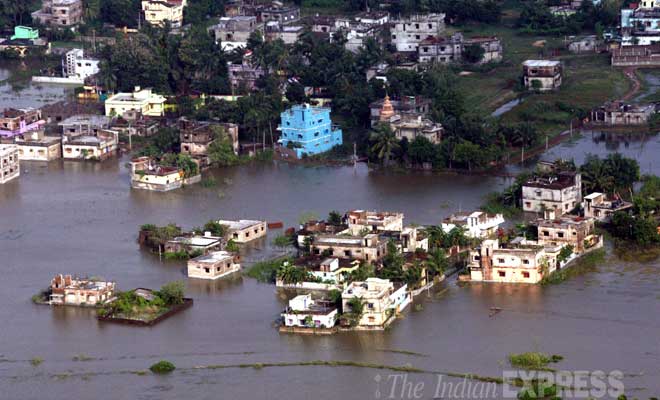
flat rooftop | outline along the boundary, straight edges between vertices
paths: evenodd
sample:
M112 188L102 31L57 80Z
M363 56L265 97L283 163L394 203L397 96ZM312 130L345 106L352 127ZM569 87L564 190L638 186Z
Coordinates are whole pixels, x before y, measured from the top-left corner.
M257 225L263 224L265 221L251 220L246 220L242 219L237 221L227 220L219 220L217 221L219 224L227 226L231 230L240 230L248 228Z
M102 115L88 114L80 114L69 117L57 124L60 126L78 125L104 126L110 124L110 117Z
M213 264L222 261L229 260L233 260L234 256L230 253L226 251L219 251L215 252L212 252L207 255L200 256L193 259L193 261L197 262Z
M560 65L560 61L542 60L527 60L523 62L523 65L529 67L554 67Z

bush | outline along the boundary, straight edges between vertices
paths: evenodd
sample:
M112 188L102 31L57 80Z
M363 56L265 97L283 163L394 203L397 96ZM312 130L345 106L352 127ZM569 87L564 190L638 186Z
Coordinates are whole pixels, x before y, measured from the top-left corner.
M184 299L184 283L181 281L174 281L176 282L171 282L162 286L158 293L158 297L160 297L166 305L173 305L182 304Z
M547 354L537 352L524 352L526 353L514 354L509 354L508 358L512 367L540 370L546 369L547 364L561 361L564 357L557 355L548 356Z
M165 360L162 360L154 364L149 368L153 373L160 374L166 374L170 373L176 369L175 365L174 364L170 362Z

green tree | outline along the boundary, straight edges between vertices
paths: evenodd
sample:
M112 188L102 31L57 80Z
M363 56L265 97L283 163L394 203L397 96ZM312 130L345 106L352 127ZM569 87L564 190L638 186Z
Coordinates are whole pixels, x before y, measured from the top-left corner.
M372 143L371 150L381 162L383 165L388 166L394 151L399 148L399 142L390 128L389 125L379 124L374 130L371 135L371 141Z
M483 47L478 43L474 43L464 47L462 54L463 59L467 62L473 64L482 61L485 51Z
M341 225L342 221L342 216L338 211L332 210L334 211L330 211L330 212L327 219L327 223L331 225Z
M434 145L427 138L423 136L418 136L408 145L408 155L414 164L421 164L431 162L434 158L436 153L436 149Z
M166 305L175 305L183 303L184 299L185 284L181 281L175 281L163 285L157 293L158 297L160 297Z
M444 250L440 249L436 249L436 250L429 253L429 256L425 262L426 267L430 275L434 276L438 276L443 274L447 269L449 264L447 256Z
M207 232L205 231L211 232L212 235L220 237L224 237L227 232L227 226L223 225L218 222L214 220L210 220L205 223L203 227L203 231Z

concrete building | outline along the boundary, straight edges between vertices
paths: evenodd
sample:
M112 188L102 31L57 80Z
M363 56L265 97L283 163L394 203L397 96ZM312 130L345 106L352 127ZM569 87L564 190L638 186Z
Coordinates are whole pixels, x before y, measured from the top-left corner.
M545 246L559 246L563 247L569 245L573 247L573 253L580 254L586 250L595 246L602 247L602 240L600 236L595 234L595 219L591 218L585 218L571 215L557 216L553 210L546 211L543 219L539 219L535 223L538 229L538 244Z
M603 42L595 35L590 35L572 40L568 45L568 50L572 53L578 54L589 53L593 53L598 52L604 49Z
M365 329L383 329L389 324L396 315L404 310L412 300L410 295L407 291L407 285L396 285L392 282L386 279L381 279L372 277L363 282L353 282L348 285L342 293L342 309L344 313L351 312L350 301L355 298L360 298L364 304L362 316L358 322L358 327Z
M342 284L347 280L351 273L357 270L360 265L360 261L347 258L325 257L320 257L312 255L295 259L292 263L288 261L284 261L283 266L292 266L305 272L308 278L301 282L294 284L290 283L286 283L280 279L276 279L276 286L284 288L293 288L325 291L338 289L343 290Z
M93 136L98 134L100 131L108 129L112 120L110 117L94 114L77 114L69 117L56 124L61 127L63 136L66 137L73 137L81 135L89 135Z
M482 58L476 64L482 64L490 62L498 62L502 60L503 54L501 42L496 36L464 38L462 33L458 32L448 37L431 37L426 39L421 42L418 48L418 61L421 63L435 63L446 64L464 61L463 53L466 47L475 45L479 45L484 51Z
M226 220L217 220L218 223L227 227L228 239L236 243L246 243L260 238L266 236L267 232L267 225L266 221L248 220L240 220L236 221Z
M637 104L628 104L621 102L608 102L602 106L592 110L590 115L589 124L597 126L608 127L643 126L648 124L651 116L655 114L655 106L652 104L643 105Z
M555 210L558 216L569 212L581 204L582 198L581 192L582 186L580 173L571 171L563 171L561 172L552 173L548 176L535 176L522 185L522 193L523 211L540 213L546 210Z
M60 274L51 279L49 304L54 305L91 306L101 305L112 299L115 293L115 282L108 282L86 279L80 279L74 278L70 275L64 275Z
M557 269L557 257L562 246L556 246L547 248L534 241L528 241L522 238L516 238L510 243L501 245L497 239L483 241L480 246L474 250L470 251L470 255L468 267L472 281L477 281L507 283L537 283Z
M652 45L660 42L660 8L654 3L653 7L645 7L640 3L632 3L630 8L621 9L621 42L622 46L641 46ZM634 4L640 4L638 7L634 8Z
M166 242L164 246L164 253L180 253L185 252L189 254L201 253L203 256L213 251L218 251L222 248L224 241L222 237L212 236L210 232L205 232L203 236L199 235L185 236L176 237Z
M32 13L32 19L43 25L49 25L66 28L67 27L74 27L83 22L83 4L82 0L42 0L42 4L41 9Z
M298 231L296 232L298 245L303 246L307 238L319 234L332 234L330 235L348 233L348 226L343 224L337 225L330 224L325 221L310 220L300 226Z
M65 54L63 58L63 76L82 80L84 82L85 79L98 73L99 71L99 60L94 58L85 57L83 49L72 49Z
M240 270L241 266L237 261L237 256L232 253L225 251L216 251L192 259L187 262L187 269L188 277L193 278L215 280L229 275Z
M257 16L235 16L233 17L221 17L216 25L212 26L208 29L214 32L216 42L220 43L223 50L230 51L236 48L246 48L248 40L251 34L256 31L263 31L263 24L257 22Z
M239 147L238 134L238 125L230 123L218 123L203 121L194 121L183 117L179 119L179 125L181 148L181 154L185 154L189 155L197 162L200 167L205 167L209 165L210 161L208 156L210 145L217 140L229 139L234 153L238 154Z
M356 53L363 47L369 39L374 39L378 43L382 42L381 37L383 30L383 26L379 25L372 25L360 23L351 23L350 25L344 28L340 28L345 35L346 42L344 46L347 50Z
M615 67L656 67L660 66L660 44L651 44L647 45L635 45L623 46L617 49L613 49L610 51L611 57L611 65ZM657 39L660 43L660 38Z
M265 36L267 41L282 40L287 45L291 45L295 44L304 32L304 26L299 24L282 25L276 21L268 21L265 26Z
M64 160L85 160L102 161L112 157L116 156L118 147L118 133L107 130L101 130L95 135L82 135L71 137L62 142L62 152Z
M180 188L184 182L184 172L175 167L160 166L148 157L139 157L131 161L131 187L135 189L140 189L156 191L168 191Z
M396 51L401 52L417 52L420 43L430 37L440 36L445 31L445 14L441 13L431 13L433 14L413 15L393 21L391 29L391 43L396 47Z
M311 294L304 295L299 295L290 300L287 307L281 314L284 326L291 327L314 328L331 328L335 326L338 315L338 309L329 302L317 301L313 300Z
M540 60L528 60L523 63L523 84L528 90L549 91L557 89L561 86L562 80L562 65L560 61Z
M252 91L256 89L256 83L259 78L263 77L266 73L265 69L252 63L252 50L247 50L243 57L242 62L239 64L228 63L228 73L230 82L233 90L244 89L247 91Z
M610 221L613 214L620 211L632 211L633 205L632 203L625 201L619 198L613 199L609 199L602 193L594 192L584 197L582 205L585 218L595 218L597 221L606 222Z
M265 23L271 21L275 21L282 25L284 25L296 22L300 19L300 8L296 6L286 6L278 2L273 2L271 5L258 8L256 12L257 21Z
M295 151L297 157L301 158L304 154L311 155L319 154L327 151L338 145L343 144L342 130L337 127L332 125L329 108L317 107L311 106L307 104L297 105L281 113L281 124L278 128L281 132L281 136L278 142L283 146L291 146Z
M143 116L159 117L164 115L164 105L166 101L165 97L159 94L153 93L151 89L141 89L138 85L132 93L118 93L108 98L105 102L105 116L122 116L126 111L135 110L141 112Z
M187 2L184 0L142 0L141 5L145 20L148 23L155 26L164 26L168 21L173 28L180 28L183 23L183 12Z
M456 228L461 228L467 237L483 239L495 235L500 225L504 223L504 218L502 214L491 214L480 211L472 212L459 212L453 214L442 221L441 227L446 234Z
M45 123L42 119L42 115L40 109L29 108L21 109L7 108L9 109L4 109L0 115L0 137L14 137L22 134L40 129Z
M35 28L24 26L14 26L14 34L10 38L10 40L39 40L39 30Z
M387 251L387 243L381 240L378 234L368 234L364 236L336 235L329 235L323 234L315 237L312 246L312 254L319 256L331 257L350 258L371 262L375 262L380 261Z
M384 11L369 11L365 12L362 12L354 16L354 20L362 24L369 25L377 25L381 26L386 24L390 21L390 17L388 12Z
M15 143L18 147L19 155L19 160L26 161L49 161L62 158L62 149L61 145L62 139L59 137L44 136L43 131L35 131L15 138Z
M404 214L396 212L383 212L359 210L348 211L346 215L346 222L348 225L349 232L354 235L361 235L363 232L374 233L385 231L397 231L399 232L403 230L403 224Z
M6 183L13 179L18 178L20 174L19 151L18 146L10 144L0 144L0 184Z

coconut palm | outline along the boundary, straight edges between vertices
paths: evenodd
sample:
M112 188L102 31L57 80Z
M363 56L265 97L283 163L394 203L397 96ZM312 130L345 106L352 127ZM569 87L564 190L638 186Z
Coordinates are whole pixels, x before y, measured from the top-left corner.
M614 189L614 178L607 169L605 164L598 160L590 160L582 166L582 177L583 187L586 193L590 193L598 191L607 193L611 193Z
M278 270L276 275L277 279L281 280L285 284L294 284L294 285L303 281L306 275L305 271L289 263L284 263Z
M437 250L430 253L429 252L429 256L425 262L426 267L430 274L434 276L441 275L443 274L448 266L448 260L445 251L441 249L437 249Z
M385 166L389 165L393 152L400 147L399 142L389 126L384 124L379 124L372 133L370 139L373 143L371 149L372 151Z

